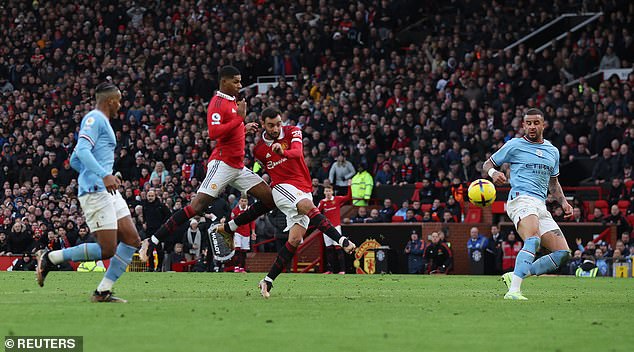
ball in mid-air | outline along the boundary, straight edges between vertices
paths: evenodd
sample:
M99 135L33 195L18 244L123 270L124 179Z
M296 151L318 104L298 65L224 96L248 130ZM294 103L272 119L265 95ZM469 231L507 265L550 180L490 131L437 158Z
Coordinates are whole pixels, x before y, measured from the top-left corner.
M469 201L473 204L480 207L484 207L489 205L495 201L496 197L496 190L494 185L491 181L484 179L479 179L472 182L469 187L468 192Z

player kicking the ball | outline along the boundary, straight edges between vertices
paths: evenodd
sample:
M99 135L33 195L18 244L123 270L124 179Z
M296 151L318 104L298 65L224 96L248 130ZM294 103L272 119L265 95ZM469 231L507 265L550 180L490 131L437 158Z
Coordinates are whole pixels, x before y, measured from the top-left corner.
M38 252L37 283L42 287L49 272L64 261L91 261L111 258L109 266L103 279L92 296L92 302L110 302L125 303L125 301L112 295L112 286L125 271L140 243L140 239L135 226L132 221L128 207L125 201L117 190L121 181L111 174L117 142L108 118L115 117L120 107L121 94L118 87L108 82L96 86L96 109L89 112L82 120L77 144L70 158L71 166L79 172L78 183L79 188L78 195L89 229L95 234L98 243L85 243L74 247L53 251L43 250Z
M207 166L207 175L200 185L196 195L191 204L176 212L167 220L151 238L152 242L156 245L165 240L182 224L197 215L201 215L225 189L229 185L244 193L251 194L260 200L247 210L244 215L219 226L228 228L223 234L228 238L233 238L233 232L241 225L248 224L275 207L270 187L255 173L244 166L245 148L245 134L257 131L258 125L253 122L245 124L244 119L246 115L246 101L235 102L241 88L241 75L238 69L232 66L224 66L219 71L220 89L208 104L207 119L209 137L217 142ZM146 238L141 245L140 256L141 261L147 261L147 250L150 244Z
M508 289L503 299L526 300L520 291L522 280L531 275L539 275L554 271L566 263L570 257L570 250L564 235L546 207L545 202L548 190L561 205L567 218L572 215L572 207L567 201L558 180L559 170L559 151L548 141L543 139L544 121L544 113L537 109L529 109L523 117L523 127L526 134L521 138L511 139L485 162L483 167L496 185L506 184L505 174L494 169L505 163L510 163L510 180L511 188L507 204L507 212L524 242L524 246L517 256L514 272L505 274L501 277ZM552 252L535 261L535 254L540 245Z
M312 181L304 159L303 152L302 133L299 127L291 126L282 126L280 110L270 107L262 110L262 116L264 131L261 139L254 149L254 156L264 167L271 179L272 194L276 205L286 216L287 226L286 230L290 230L288 241L280 251L267 276L258 283L263 298L269 298L273 282L291 260L304 235L309 224L316 224L317 228L341 246L347 253L351 253L356 246L339 232L318 210L313 203L312 196Z

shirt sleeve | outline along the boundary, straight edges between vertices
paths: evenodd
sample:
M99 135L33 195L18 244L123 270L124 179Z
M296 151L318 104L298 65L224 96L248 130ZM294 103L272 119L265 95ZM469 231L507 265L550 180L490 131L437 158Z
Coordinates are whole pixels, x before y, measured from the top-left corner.
M98 136L100 128L100 121L91 116L89 116L82 121L81 128L78 137L78 142L75 151L76 156L86 168L94 173L101 178L105 177L108 173L95 158L92 152L98 139Z
M221 107L217 108L210 107L208 111L207 121L208 125L209 135L210 139L216 139L221 138L226 135L233 132L233 130L239 127L243 122L242 117L236 116L232 119L227 115L230 113ZM234 113L236 115L238 114Z
M511 140L510 140L506 143L497 151L490 157L491 162L493 163L495 167L499 167L503 164L510 161L511 155L511 144L514 143L512 138Z
M559 164L560 154L558 149L554 148L555 152L556 159L555 161L555 165L551 174L551 177L558 177L560 173Z
M290 159L295 159L300 157L303 153L302 133L299 128L294 128L290 131L291 133L291 144L290 148L284 151L284 156Z

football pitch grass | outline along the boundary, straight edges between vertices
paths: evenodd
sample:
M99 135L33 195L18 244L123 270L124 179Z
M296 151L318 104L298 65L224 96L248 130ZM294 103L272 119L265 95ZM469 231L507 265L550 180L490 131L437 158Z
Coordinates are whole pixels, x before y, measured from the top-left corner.
M5 335L72 335L84 337L84 351L427 351L631 351L634 347L634 279L551 277L528 278L522 290L530 301L505 301L503 284L496 277L466 276L345 275L283 274L277 280L270 299L262 299L256 286L263 274L167 273L126 273L115 287L116 294L129 300L128 304L96 304L89 301L90 294L103 275L96 273L52 272L43 289L36 285L33 272L0 272L0 334Z

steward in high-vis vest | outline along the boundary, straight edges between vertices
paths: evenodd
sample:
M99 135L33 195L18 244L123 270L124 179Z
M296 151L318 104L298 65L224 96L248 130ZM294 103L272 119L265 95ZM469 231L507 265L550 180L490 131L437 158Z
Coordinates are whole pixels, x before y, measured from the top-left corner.
M598 272L598 268L595 263L596 262L592 259L586 259L577 269L575 275L575 276L580 277L596 277Z
M372 175L365 169L367 168L364 163L360 163L358 167L358 172L352 177L351 190L353 202L353 206L367 206L372 194L374 182Z

